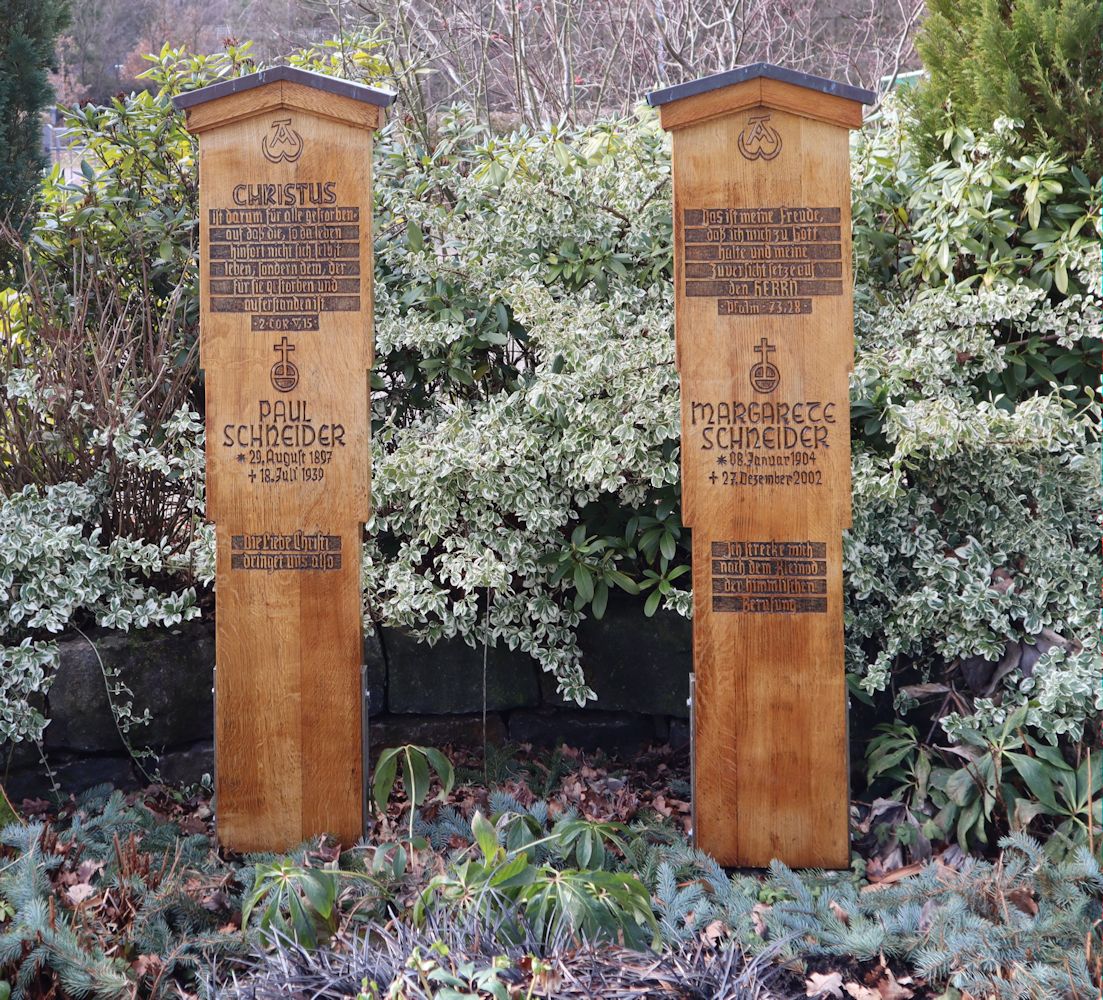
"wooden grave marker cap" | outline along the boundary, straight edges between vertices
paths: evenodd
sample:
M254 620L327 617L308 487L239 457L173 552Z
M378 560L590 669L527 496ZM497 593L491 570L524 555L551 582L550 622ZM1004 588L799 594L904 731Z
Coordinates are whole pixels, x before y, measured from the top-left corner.
M874 103L876 95L871 91L767 63L759 62L649 93L646 98L650 106L659 108L662 127L668 131L753 107L764 107L794 113L848 128L860 128L863 120L863 106Z
M361 548L363 525L370 515L370 438L369 375L372 362L372 139L394 94L290 67L276 67L181 95L173 100L200 139L200 360L205 374L207 517L216 524L216 770L218 836L225 847L241 851L281 851L322 832L354 844L364 829L366 795L363 760Z
M247 117L278 109L298 110L347 124L376 130L385 120L385 112L397 96L392 92L294 67L279 66L213 84L175 96L174 107L185 112L188 130L197 133Z
M681 385L682 520L692 531L694 612L694 831L698 844L726 865L764 867L775 857L795 866L845 867L849 864L847 719L843 634L842 531L850 525L851 502L848 379L853 363L853 312L850 225L849 130L862 124L862 105L875 100L871 92L761 62L652 93L647 98L672 136L676 357Z

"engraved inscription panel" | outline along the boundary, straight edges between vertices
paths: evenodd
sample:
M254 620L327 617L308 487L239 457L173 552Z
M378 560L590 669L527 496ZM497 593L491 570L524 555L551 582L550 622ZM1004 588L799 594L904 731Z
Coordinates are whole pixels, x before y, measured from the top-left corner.
M826 543L814 541L721 541L711 543L712 612L793 614L802 613L827 613L827 576Z
M334 180L306 183L266 184L236 184L232 190L233 207L211 207L208 212L210 307L213 313L250 313L252 331L317 332L320 312L357 312L361 310L360 247L360 207L337 204L337 185Z
M811 315L814 297L843 295L841 213L839 207L776 207L756 208L708 208L683 210L685 245L685 296L715 298L719 316L761 315Z
M289 534L262 533L250 534L235 534L231 536L231 568L239 570L286 571L332 571L341 569L341 536L321 533L297 531Z
M370 232L370 212L362 190L350 173L341 171L323 150L318 124L292 115L273 120L259 145L269 166L258 170L255 159L240 155L243 143L225 152L231 167L216 190L208 184L203 214L206 282L211 319L231 334L207 348L227 352L222 356L236 368L232 386L220 381L208 414L213 425L207 445L217 496L278 519L289 518L288 530L303 526L300 511L310 504L317 517L322 505L338 510L341 496L357 491L368 475L366 455L361 451L367 415L357 393L362 377L344 362L359 358L363 347L363 315L370 307Z

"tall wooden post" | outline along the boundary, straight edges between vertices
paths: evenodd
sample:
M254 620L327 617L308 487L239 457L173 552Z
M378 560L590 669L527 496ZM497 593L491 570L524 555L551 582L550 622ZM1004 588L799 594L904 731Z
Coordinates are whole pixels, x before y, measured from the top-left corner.
M362 836L365 802L361 747L361 542L370 499L369 374L372 363L372 140L393 94L283 66L178 96L190 131L200 134L201 362L205 375L208 518L216 524L216 780L218 835L224 847L241 851L281 850L326 831L348 845Z
M851 522L848 373L854 363L848 131L859 126L871 93L765 64L758 64L649 94L673 143L677 362L681 380L683 520L693 534L695 706L695 831L698 844L725 865L761 867L776 857L793 866L845 867L849 864L847 716L844 664L841 533Z

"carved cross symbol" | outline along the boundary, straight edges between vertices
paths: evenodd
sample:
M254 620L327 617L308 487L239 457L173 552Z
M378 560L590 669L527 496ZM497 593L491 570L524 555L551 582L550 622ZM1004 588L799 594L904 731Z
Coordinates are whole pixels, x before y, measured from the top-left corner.
M295 346L289 342L285 335L279 344L273 345L273 349L280 352L280 362L284 364L288 363L288 354L295 350Z
M780 373L777 367L769 361L769 356L777 352L764 336L753 349L755 353L759 355L761 360L753 365L750 370L750 382L754 391L762 393L771 393L776 389L780 381Z
M273 350L278 352L280 360L272 366L270 377L273 385L279 392L287 392L295 388L298 383L299 375L297 367L288 360L289 353L295 350L295 346L289 342L287 337L283 336L280 343L273 345Z

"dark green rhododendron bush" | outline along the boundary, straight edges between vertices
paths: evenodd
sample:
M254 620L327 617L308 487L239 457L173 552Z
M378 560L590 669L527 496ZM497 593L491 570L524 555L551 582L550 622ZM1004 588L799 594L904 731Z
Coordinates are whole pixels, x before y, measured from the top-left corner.
M912 112L890 100L853 141L857 359L853 377L854 523L846 544L848 674L871 781L907 804L896 835L920 854L930 839L956 839L967 848L1008 827L1044 834L1060 853L1083 839L1099 772L1088 773L1080 749L1097 736L1103 674L1097 638L1099 417L1096 396L1101 281L1098 188L1077 162L1009 116L975 130L949 117L919 142ZM371 620L409 629L429 641L457 635L529 652L579 704L591 697L575 634L581 619L602 615L614 590L636 597L643 613L690 612L687 536L679 521L677 380L673 362L669 153L652 113L581 129L489 134L459 106L440 116L428 148L397 117L376 141L376 369L373 375L374 518L366 545L365 608ZM28 252L30 281L1 293L0 404L0 740L39 739L44 720L37 707L57 661L52 635L87 621L120 628L173 623L197 614L197 592L212 579L212 530L203 523L201 394L195 356L197 285L195 145L170 107L170 95L255 68L244 45L207 58L165 49L148 72L153 92L72 112L70 124L85 145L81 177L48 176ZM355 70L370 83L386 72L365 41ZM334 70L324 52L305 52L296 62ZM87 377L89 354L109 379Z

